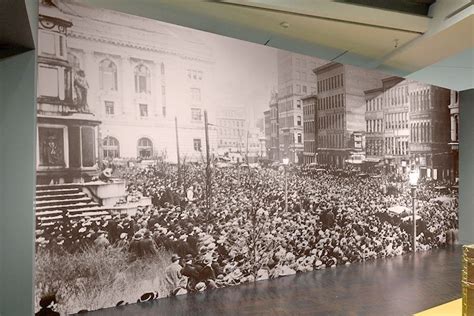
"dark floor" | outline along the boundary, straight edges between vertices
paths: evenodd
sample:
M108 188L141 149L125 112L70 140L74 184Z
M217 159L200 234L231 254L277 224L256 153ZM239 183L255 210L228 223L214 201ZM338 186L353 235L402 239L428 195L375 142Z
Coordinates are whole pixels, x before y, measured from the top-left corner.
M334 268L280 278L275 280L265 281L201 293L158 300L152 303L134 304L119 309L113 308L87 314L92 316L153 315L324 315L371 315L398 316L409 315L461 297L461 246L453 249L442 249L418 254L414 257L410 255Z

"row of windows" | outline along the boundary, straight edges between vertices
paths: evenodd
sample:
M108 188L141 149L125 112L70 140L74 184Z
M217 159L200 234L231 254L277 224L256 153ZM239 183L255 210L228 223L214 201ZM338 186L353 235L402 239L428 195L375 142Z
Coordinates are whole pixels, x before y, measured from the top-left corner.
M383 101L381 97L378 97L370 100L366 100L366 111L368 112L377 111L381 111L383 106Z
M218 119L218 125L225 127L243 127L244 125L244 120L240 120L224 119Z
M316 142L314 141L305 141L304 144L304 151L306 152L310 152L314 153L316 152L318 148L317 149Z
M411 94L410 97L410 110L413 112L426 110L432 107L432 103L430 90L429 88L420 91L416 91Z
M392 88L387 91L383 92L386 98L386 104L389 106L395 106L407 103L409 94L408 90L408 86L404 86L406 87L396 87Z
M315 113L315 108L314 104L309 104L311 105L305 106L303 108L303 114L306 115L314 115Z
M420 123L415 123L411 125L410 132L410 141L416 143L421 143L432 142L433 140L433 133L437 133L435 129L432 129L432 125L431 122L422 122Z
M369 139L371 140L367 140L366 149L366 154L370 156L371 155L378 156L382 156L383 154L383 140L381 139L375 140Z
M389 155L407 155L408 153L408 138L406 137L386 137L384 138L385 146L385 153Z
M309 122L304 122L304 132L307 133L313 133L315 132L315 128L316 126L315 121L311 121Z
M344 107L344 95L342 94L336 94L338 95L329 96L324 98L318 99L318 110L324 110L337 108Z
M404 129L408 128L409 121L408 114L407 112L401 112L399 113L391 113L385 114L385 129Z
M219 128L218 131L219 135L224 136L232 136L237 137L244 136L245 134L244 130L240 129L226 128Z
M381 119L377 119L373 120L366 120L366 131L369 133L379 133L383 131L382 129L383 125L383 120Z
M340 113L338 114L331 114L317 118L318 126L317 125L318 130L325 129L344 129L344 121L345 117L344 113Z
M318 81L317 86L318 93L343 87L344 83L343 82L343 74L341 74L322 80Z
M103 139L102 145L103 153L103 157L108 159L119 158L120 156L120 143L115 137L108 136ZM148 159L154 157L154 149L152 141L148 138L144 137L138 140L137 145L137 158ZM202 150L200 137L193 139L193 146L194 150L199 152Z
M112 60L108 59L103 59L99 64L99 89L107 91L118 91L118 73L116 64ZM134 75L135 93L142 93L151 94L151 73L149 69L146 65L142 64L138 64L134 70ZM73 55L70 55L70 61L74 66L75 70L81 69L79 59ZM161 63L161 73L164 77L165 73L165 68L164 63Z
M115 107L115 102L111 101L104 101L105 115L111 117L115 116L116 112ZM145 118L149 117L149 105L145 103L139 103L138 106L138 113L140 118ZM161 113L163 117L166 117L167 113L166 108L166 106L162 106L162 113Z
M344 138L344 134L331 134L329 135L319 135L318 137L318 141L319 147L324 148L345 148Z

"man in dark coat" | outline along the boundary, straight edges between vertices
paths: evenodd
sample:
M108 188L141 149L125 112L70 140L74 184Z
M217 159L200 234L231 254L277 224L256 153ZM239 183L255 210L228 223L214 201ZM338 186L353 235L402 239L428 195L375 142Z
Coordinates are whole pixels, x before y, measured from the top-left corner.
M158 252L157 251L154 240L151 238L151 234L150 231L146 231L143 236L143 237L144 238L139 241L139 245L141 252L144 257L148 256L152 256L156 254Z
M199 273L197 265L193 265L193 257L191 254L187 254L184 258L184 262L185 262L184 266L181 272L181 274L187 277L188 278L186 287L188 291L193 292L191 291L195 291L195 286L199 281L200 274Z
M60 316L60 313L56 312L55 310L57 303L56 296L54 295L46 295L40 299L40 304L39 302L41 309L34 315L37 316Z

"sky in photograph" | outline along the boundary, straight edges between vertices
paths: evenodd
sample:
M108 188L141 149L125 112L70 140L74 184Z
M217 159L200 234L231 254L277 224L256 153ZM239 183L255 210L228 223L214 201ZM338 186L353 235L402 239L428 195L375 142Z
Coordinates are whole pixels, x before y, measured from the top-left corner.
M245 107L247 114L247 118L252 122L259 118L263 118L263 112L268 108L272 89L275 89L277 85L277 63L276 61L277 49L269 47L222 36L204 32L200 32L199 37L212 51L213 58L215 62L213 71L214 75L212 97L212 102L215 106L238 107Z

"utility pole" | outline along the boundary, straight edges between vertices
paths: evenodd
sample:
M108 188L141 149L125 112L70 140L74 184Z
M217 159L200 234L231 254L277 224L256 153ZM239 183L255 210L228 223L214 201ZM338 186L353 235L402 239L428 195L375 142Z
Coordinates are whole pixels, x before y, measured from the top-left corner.
M249 131L247 128L246 143L246 162L248 165L249 161L248 158L249 142Z
M205 110L204 113L205 134L206 146L206 202L209 213L210 206L211 184L211 180L210 159L210 153L209 138L209 134L208 127L209 129L207 110Z
M176 140L177 158L178 177L178 188L181 184L181 174L180 157L179 146L178 127L177 118L175 115L175 132Z

